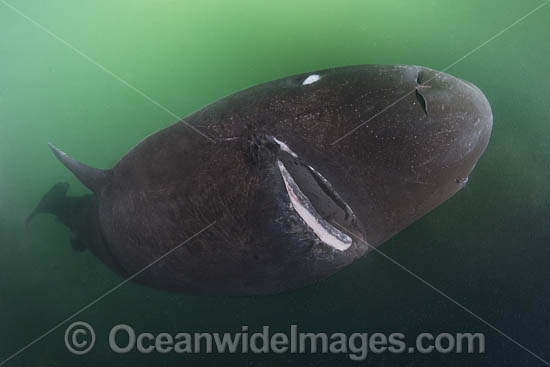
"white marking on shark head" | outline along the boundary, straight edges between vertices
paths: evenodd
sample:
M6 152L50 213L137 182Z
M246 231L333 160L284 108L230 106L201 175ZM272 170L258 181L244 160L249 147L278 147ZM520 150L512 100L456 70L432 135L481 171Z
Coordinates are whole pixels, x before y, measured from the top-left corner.
M309 76L302 82L302 85L307 85L312 84L316 82L321 79L320 75L316 74L313 74Z

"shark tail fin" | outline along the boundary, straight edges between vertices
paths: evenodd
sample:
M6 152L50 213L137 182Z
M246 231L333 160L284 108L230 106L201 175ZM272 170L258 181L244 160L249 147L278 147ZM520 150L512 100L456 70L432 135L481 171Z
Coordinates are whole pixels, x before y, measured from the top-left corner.
M102 188L109 177L110 177L111 170L104 170L91 167L84 164L71 157L50 143L49 146L56 158L72 172L79 180L84 185L94 192L98 191Z
M31 221L37 214L44 213L48 213L58 215L63 205L66 200L66 194L69 188L69 184L65 182L59 182L52 187L43 197L37 206L30 215L26 218L25 225L28 226Z

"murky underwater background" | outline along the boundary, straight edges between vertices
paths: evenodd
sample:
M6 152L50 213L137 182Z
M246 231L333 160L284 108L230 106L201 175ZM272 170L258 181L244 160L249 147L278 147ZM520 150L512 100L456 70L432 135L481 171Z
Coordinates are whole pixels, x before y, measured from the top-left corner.
M297 73L353 64L418 64L442 70L541 4L542 0L428 1L424 0L334 1L225 1L197 0L127 1L9 0L27 19L0 0L0 363L122 281L89 253L72 252L69 231L50 216L40 216L27 230L22 223L47 189L60 180L69 181L72 194L87 192L49 152L46 142L52 142L88 165L108 168L145 136L175 122L175 118L29 20L39 24L181 117L223 96L252 85ZM129 282L8 361L5 366L223 365L278 365L325 366L367 363L372 366L540 366L545 364L383 257L374 252L329 279L300 291L265 297L193 297L154 290ZM550 360L550 125L550 6L545 6L450 69L449 73L477 84L487 95L494 111L494 131L488 148L463 191L379 249L544 359ZM486 337L486 354L369 354L366 362L352 362L346 355L312 354L216 354L206 355L114 354L108 347L107 336L112 326L123 322L140 332L237 332L246 324L253 332L268 324L273 331L287 331L292 323L301 330L316 332L402 332L412 338L422 332L483 332ZM65 327L77 319L94 326L98 340L93 351L85 356L70 355L63 342Z

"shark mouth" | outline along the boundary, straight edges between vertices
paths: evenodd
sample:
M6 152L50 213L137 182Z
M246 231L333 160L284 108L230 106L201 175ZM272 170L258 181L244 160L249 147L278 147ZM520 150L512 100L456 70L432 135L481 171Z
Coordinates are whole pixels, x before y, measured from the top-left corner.
M328 181L318 172L302 160L282 141L272 138L279 146L281 151L277 160L277 164L285 185L291 204L293 208L310 230L312 230L321 242L339 251L345 251L352 245L353 241L351 237L334 226L331 222L346 228L355 227L356 218L351 209L343 200Z

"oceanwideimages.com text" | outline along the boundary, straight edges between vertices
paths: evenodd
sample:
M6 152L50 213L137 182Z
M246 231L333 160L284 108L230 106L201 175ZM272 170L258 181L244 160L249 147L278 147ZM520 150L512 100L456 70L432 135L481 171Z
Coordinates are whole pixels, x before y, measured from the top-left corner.
M135 352L147 354L154 353L165 354L170 353L183 354L206 353L278 353L319 353L344 354L354 361L364 361L370 353L380 354L385 353L399 354L406 353L419 353L423 354L436 353L463 353L472 354L485 352L485 336L481 333L444 333L434 334L426 332L409 339L404 333L367 333L363 332L347 333L336 332L332 333L310 332L299 329L297 325L291 325L286 332L274 331L268 326L253 330L244 324L239 331L231 333L202 332L156 333L137 331L129 325L119 324L111 328L107 338L110 349L115 353L120 354ZM93 348L96 336L91 326L83 321L71 324L65 334L65 341L68 349L75 354L84 354Z

